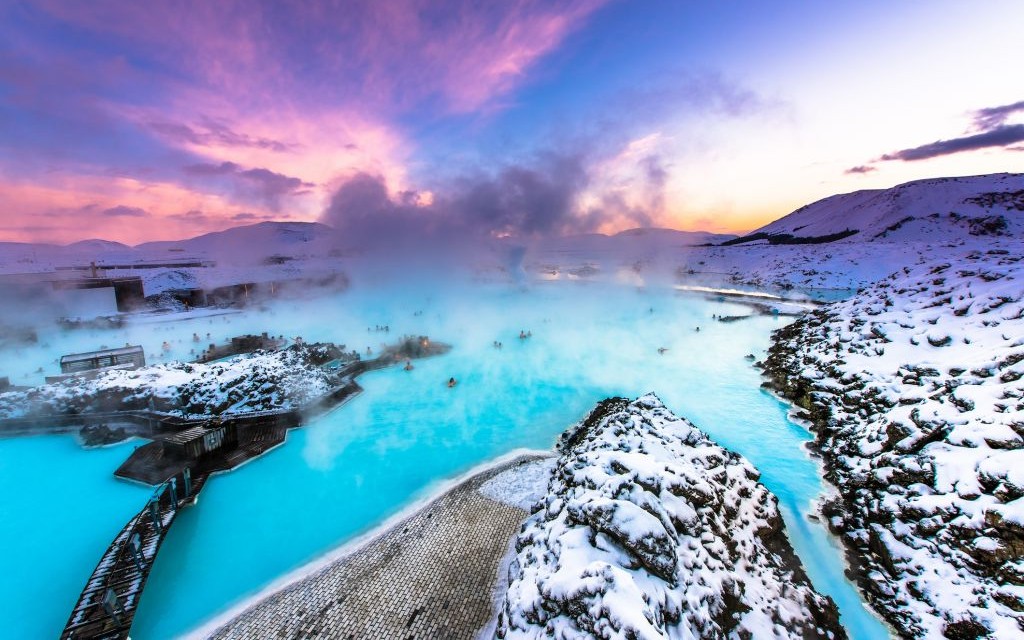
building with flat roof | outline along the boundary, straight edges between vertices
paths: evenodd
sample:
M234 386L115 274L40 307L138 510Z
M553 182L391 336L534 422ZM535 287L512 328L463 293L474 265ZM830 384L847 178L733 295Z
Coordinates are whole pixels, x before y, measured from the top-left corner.
M143 347L136 345L128 345L122 348L108 349L76 354L69 354L61 357L60 361L61 373L66 374L71 374L114 367L133 369L145 366L145 359Z

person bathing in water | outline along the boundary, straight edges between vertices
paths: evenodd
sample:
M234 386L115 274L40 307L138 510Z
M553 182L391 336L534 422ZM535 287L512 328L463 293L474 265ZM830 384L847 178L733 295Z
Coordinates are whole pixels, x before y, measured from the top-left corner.
M456 386L457 382L455 378L454 377L450 377L448 382L447 384L448 388L453 388Z
M414 369L414 367L409 359L406 363L403 370L408 371L410 371Z

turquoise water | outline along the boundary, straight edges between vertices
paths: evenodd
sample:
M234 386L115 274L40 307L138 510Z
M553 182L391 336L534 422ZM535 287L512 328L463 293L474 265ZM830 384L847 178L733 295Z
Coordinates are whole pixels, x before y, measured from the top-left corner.
M339 341L364 351L405 333L425 333L456 345L446 356L417 362L411 373L394 367L362 376L365 393L306 427L292 432L286 445L234 472L216 477L205 488L198 507L183 511L160 552L133 629L135 639L168 638L187 632L281 576L367 530L455 475L517 447L549 448L561 431L608 395L636 396L654 390L675 412L687 417L724 445L743 454L762 470L764 483L778 495L793 543L817 588L836 598L852 638L885 638L889 634L862 606L853 587L844 579L841 555L822 527L804 516L822 489L815 464L800 447L808 432L786 420L785 406L759 388L759 374L743 356L764 353L771 331L785 321L763 316L725 325L711 320L711 314L740 315L745 307L675 293L591 284L551 283L520 290L481 283L445 293L425 287L394 291L353 291L329 300L284 302L271 309L132 332L159 345L164 339L183 350L197 326L221 338L252 330ZM126 448L80 451L69 436L0 441L0 465L4 478L31 470L18 497L0 493L0 543L18 581L0 583L0 599L24 614L7 633L20 638L56 636L81 586L110 538L145 499L146 490L114 481L110 474L126 453ZM80 509L72 530L55 525L53 511ZM87 338L55 335L46 338L54 352ZM366 332L367 325L390 324L391 334ZM521 328L533 331L531 340L516 339ZM444 384L451 375L460 381L454 390ZM500 351L491 346L495 339L505 343ZM31 543L24 540L26 530L35 532ZM78 503L89 493L88 507Z

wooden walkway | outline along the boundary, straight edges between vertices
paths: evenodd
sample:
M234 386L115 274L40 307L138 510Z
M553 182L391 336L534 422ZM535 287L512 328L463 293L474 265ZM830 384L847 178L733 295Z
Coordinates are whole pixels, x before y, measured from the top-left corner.
M61 636L62 640L85 639L122 640L127 638L144 588L158 551L181 507L194 502L210 475L199 474L186 481L184 475L179 475L158 487L145 507L124 526L104 553L85 586Z

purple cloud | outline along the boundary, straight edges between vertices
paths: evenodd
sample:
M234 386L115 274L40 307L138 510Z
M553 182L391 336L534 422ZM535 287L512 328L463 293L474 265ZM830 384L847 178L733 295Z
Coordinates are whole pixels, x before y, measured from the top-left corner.
M248 200L254 200L276 211L280 208L282 199L289 196L303 195L316 185L298 178L278 173L265 168L254 168L246 169L236 163L227 161L219 163L202 163L184 166L182 170L186 175L208 180L226 179L239 197Z
M121 205L101 210L101 215L112 217L144 217L148 215L145 210L137 207L132 207Z
M193 127L185 124L172 122L152 122L146 123L149 129L162 136L178 142L204 146L222 146L265 149L282 152L295 149L297 145L260 137L253 137L243 133L239 133L216 121L206 120L200 125Z
M974 118L974 125L977 130L988 131L1005 124L1006 121L1013 113L1024 112L1024 100L1012 104L995 107L985 108L975 111Z
M864 174L876 171L878 170L874 167L869 165L858 165L848 169L843 173L848 174Z
M984 132L946 140L941 140L917 147L910 148L883 155L878 160L885 161L899 160L904 161L914 161L927 159L945 155L993 147L1004 147L1024 140L1024 124L1008 125L1003 124Z
M181 222L191 224L204 224L212 219L201 210L190 210L183 213L169 215L168 218Z
M973 131L959 137L942 140L885 154L871 162L898 161L910 162L929 159L942 156L988 148L1002 147L1008 150L1017 150L1014 144L1024 141L1024 124L1006 124L1011 115L1024 111L1024 100L1011 104L979 109L973 112ZM861 174L876 170L870 163L847 169L844 174Z

